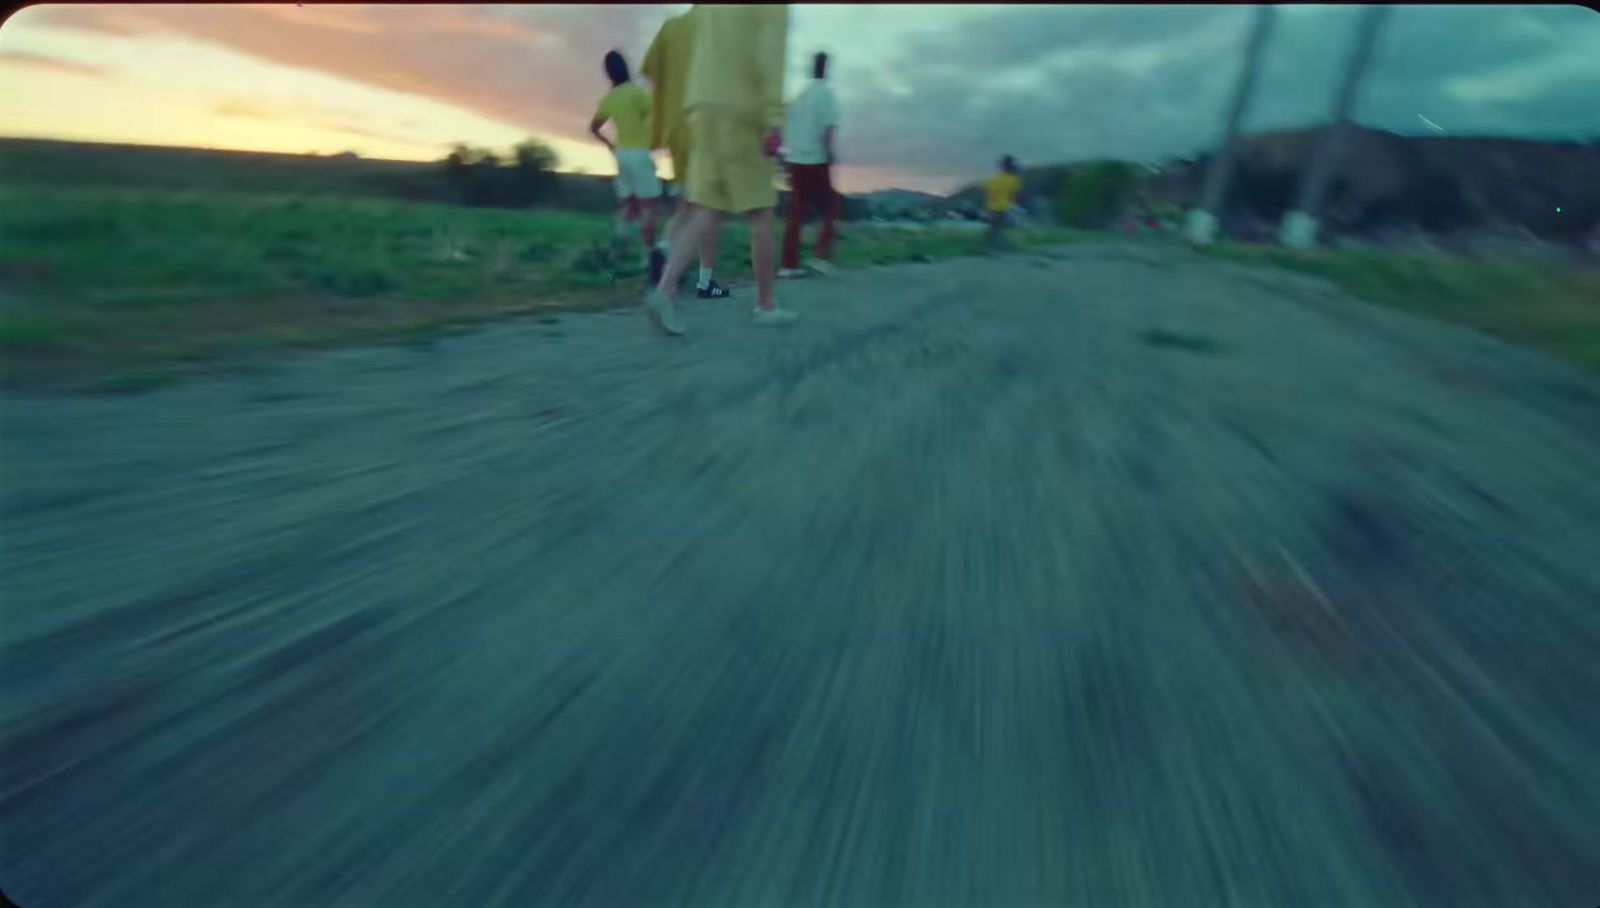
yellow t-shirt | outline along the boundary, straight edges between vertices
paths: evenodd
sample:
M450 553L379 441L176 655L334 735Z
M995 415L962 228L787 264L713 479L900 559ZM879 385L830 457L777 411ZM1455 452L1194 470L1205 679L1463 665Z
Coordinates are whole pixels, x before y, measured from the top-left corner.
M651 81L653 106L651 147L662 148L669 146L683 122L684 95L694 43L695 9L672 18L662 25L640 64L639 73Z
M745 119L773 128L781 127L784 117L784 95L783 88L788 22L788 5L699 5L694 10L694 51L690 62L683 103L686 111L702 106L719 108Z
M1007 172L1000 172L989 178L985 183L986 209L990 212L1001 212L1010 208L1015 202L1021 187L1021 180L1017 175Z
M603 96L597 108L596 117L612 120L616 129L616 147L628 149L650 149L650 136L651 97L647 90L630 81L614 87Z

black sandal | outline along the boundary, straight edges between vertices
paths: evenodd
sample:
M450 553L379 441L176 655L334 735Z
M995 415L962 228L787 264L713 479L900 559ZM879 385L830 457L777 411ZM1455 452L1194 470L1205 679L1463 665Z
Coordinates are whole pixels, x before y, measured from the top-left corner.
M702 288L697 288L697 297L703 299L719 299L729 297L732 293L712 279L708 287Z

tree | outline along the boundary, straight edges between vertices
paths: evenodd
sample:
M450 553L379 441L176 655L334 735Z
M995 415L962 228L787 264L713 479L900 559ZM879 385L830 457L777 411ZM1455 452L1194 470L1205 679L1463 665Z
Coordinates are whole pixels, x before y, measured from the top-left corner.
M1126 206L1137 186L1138 178L1134 165L1120 161L1101 161L1087 165L1077 172L1065 175L1057 190L1054 202L1054 211L1057 221L1065 226L1080 228L1102 228L1110 225Z
M842 196L841 207L841 220L854 222L867 220L870 216L870 206L866 199L856 196L847 196Z
M553 149L543 143L530 139L516 146L513 153L513 202L527 205L546 201L554 187L554 173L559 159Z
M554 168L558 160L554 152L542 143L530 140L517 146L509 157L502 160L491 151L459 144L443 162L446 182L459 202L470 206L525 207L547 201L554 187Z

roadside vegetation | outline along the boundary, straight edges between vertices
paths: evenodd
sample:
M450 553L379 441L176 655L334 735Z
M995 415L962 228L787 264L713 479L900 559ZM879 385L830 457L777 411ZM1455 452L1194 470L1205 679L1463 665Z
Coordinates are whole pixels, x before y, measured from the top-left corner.
M636 304L646 274L639 248L612 242L610 183L599 178L555 172L550 150L531 141L504 155L463 147L433 164L17 141L0 147L0 383L12 386L122 387L143 385L233 356L303 346L384 341L422 342L473 322L512 315ZM1469 325L1600 370L1600 278L1594 268L1527 260L1326 248L1303 252L1226 242L1206 253L1211 258L1317 274L1362 300ZM1051 213L1062 226L1013 230L1011 240L1019 250L1115 236L1105 229L1140 201L1141 174L1125 162L1103 161L1072 167L1053 183ZM838 263L846 267L926 262L985 253L981 226L943 222L898 227L853 219L841 224ZM749 279L748 232L731 222L721 239L718 272L726 284ZM1281 195L1284 182L1243 174L1246 199Z
M1469 257L1439 253L1406 253L1376 250L1324 248L1300 251L1277 247L1225 243L1207 252L1214 258L1293 271L1324 278L1355 298L1419 315L1472 326L1506 340L1543 350L1600 372L1600 268L1507 256Z
M522 210L366 198L78 187L0 189L0 378L9 384L97 382L108 375L198 363L232 352L382 339L418 339L468 322L519 313L602 308L638 301L646 274L638 246L613 243L610 216L545 208ZM928 261L982 252L982 232L938 227L917 229L843 224L838 263L846 266ZM721 240L719 271L729 282L748 278L748 232L732 223ZM1020 248L1061 241L1065 231L1030 230L1015 235Z

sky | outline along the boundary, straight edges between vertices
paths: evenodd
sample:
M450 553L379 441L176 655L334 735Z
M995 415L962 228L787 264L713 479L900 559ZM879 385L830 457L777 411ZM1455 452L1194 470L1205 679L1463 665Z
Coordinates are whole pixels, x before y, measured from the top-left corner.
M86 5L43 4L22 9L0 26L0 135L307 153L355 152L369 157L438 160L457 142L505 150L531 136L549 142L567 170L614 174L610 156L586 132L597 99L607 87L600 58L613 47L637 62L661 22L688 5L352 5L286 4ZM841 113L838 183L848 192L899 187L943 193L984 174L1004 152L1032 165L1107 156L1151 160L1190 155L1215 143L1254 13L1246 6L862 5L791 6L786 94L805 87L811 53L826 49ZM1580 6L1395 6L1386 22L1354 118L1364 125L1401 132L1575 138L1600 137L1600 14ZM1325 119L1361 6L1279 6L1246 130L1308 127Z

